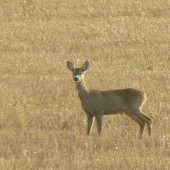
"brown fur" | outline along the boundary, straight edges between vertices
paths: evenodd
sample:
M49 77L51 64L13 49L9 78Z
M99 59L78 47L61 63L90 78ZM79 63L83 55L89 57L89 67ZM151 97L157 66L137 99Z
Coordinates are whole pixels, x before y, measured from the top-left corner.
M116 114L120 113L124 113L130 117L139 124L140 128L140 133L142 139L142 137L143 131L145 126L145 122L146 124L147 122L149 135L151 136L151 124L152 118L144 114L141 110L142 105L147 101L147 98L146 93L140 91L132 88L105 91L93 90L88 90L85 84L84 76L84 72L86 71L89 66L89 62L87 61L85 62L81 68L75 68L73 64L69 61L67 62L67 66L73 73L73 77L76 83L76 85L78 92L79 98L80 98L83 110L86 112L88 120L87 134L89 135L90 133L93 122L93 119L95 116L98 124L98 131L100 135L102 131L102 119L103 115Z

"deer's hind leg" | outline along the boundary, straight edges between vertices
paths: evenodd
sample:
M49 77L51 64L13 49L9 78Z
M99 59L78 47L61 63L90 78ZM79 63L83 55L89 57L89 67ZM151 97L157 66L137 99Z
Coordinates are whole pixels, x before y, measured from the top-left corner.
M145 120L147 124L148 128L148 133L151 137L152 133L152 127L151 122L152 124L152 120L149 116L145 115L142 111L140 112L142 116Z
M139 124L140 128L140 138L142 138L144 129L145 127L145 122L135 115L128 111L125 111L127 112L123 112L130 117Z
M151 131L152 126L151 128L151 125L152 119L148 116L143 113L140 109L134 109L130 111L133 115L137 117L143 122L147 123L148 127L148 132L151 137L152 132Z

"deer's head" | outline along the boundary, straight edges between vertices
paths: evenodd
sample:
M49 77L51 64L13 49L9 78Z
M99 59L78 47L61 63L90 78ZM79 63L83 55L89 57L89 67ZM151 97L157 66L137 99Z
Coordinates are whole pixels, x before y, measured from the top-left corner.
M69 61L67 61L67 66L70 71L72 71L73 75L73 78L75 82L81 82L84 78L84 74L86 70L87 70L89 66L89 62L87 61L83 64L81 68L75 67L74 64Z

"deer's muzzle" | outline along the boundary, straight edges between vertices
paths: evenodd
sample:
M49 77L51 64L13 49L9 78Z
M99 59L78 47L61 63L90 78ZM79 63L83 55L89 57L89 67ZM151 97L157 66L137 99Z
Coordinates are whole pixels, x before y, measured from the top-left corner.
M74 81L79 81L79 78L78 77L74 77Z

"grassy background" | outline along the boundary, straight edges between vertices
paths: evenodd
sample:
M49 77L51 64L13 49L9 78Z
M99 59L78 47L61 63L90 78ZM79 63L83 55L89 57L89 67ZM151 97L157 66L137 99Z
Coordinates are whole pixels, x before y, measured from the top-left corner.
M88 1L74 0L70 1L64 0L46 0L42 1L36 0L2 0L0 4L0 113L0 169L14 169L18 170L33 169L42 169L46 170L59 169L104 170L115 169L165 169L170 170L170 76L170 2L165 0L144 1L116 0L107 1L103 0L96 1L92 0ZM79 65L89 59L90 67L86 74L86 83L89 88L96 89L114 89L132 87L147 92L148 100L143 110L154 118L153 127L153 135L150 139L145 128L143 140L139 140L139 126L127 116L115 115L105 116L102 137L98 136L95 122L90 136L86 136L86 114L82 111L80 103L71 73L66 66L66 61L70 59L74 64L79 57Z

